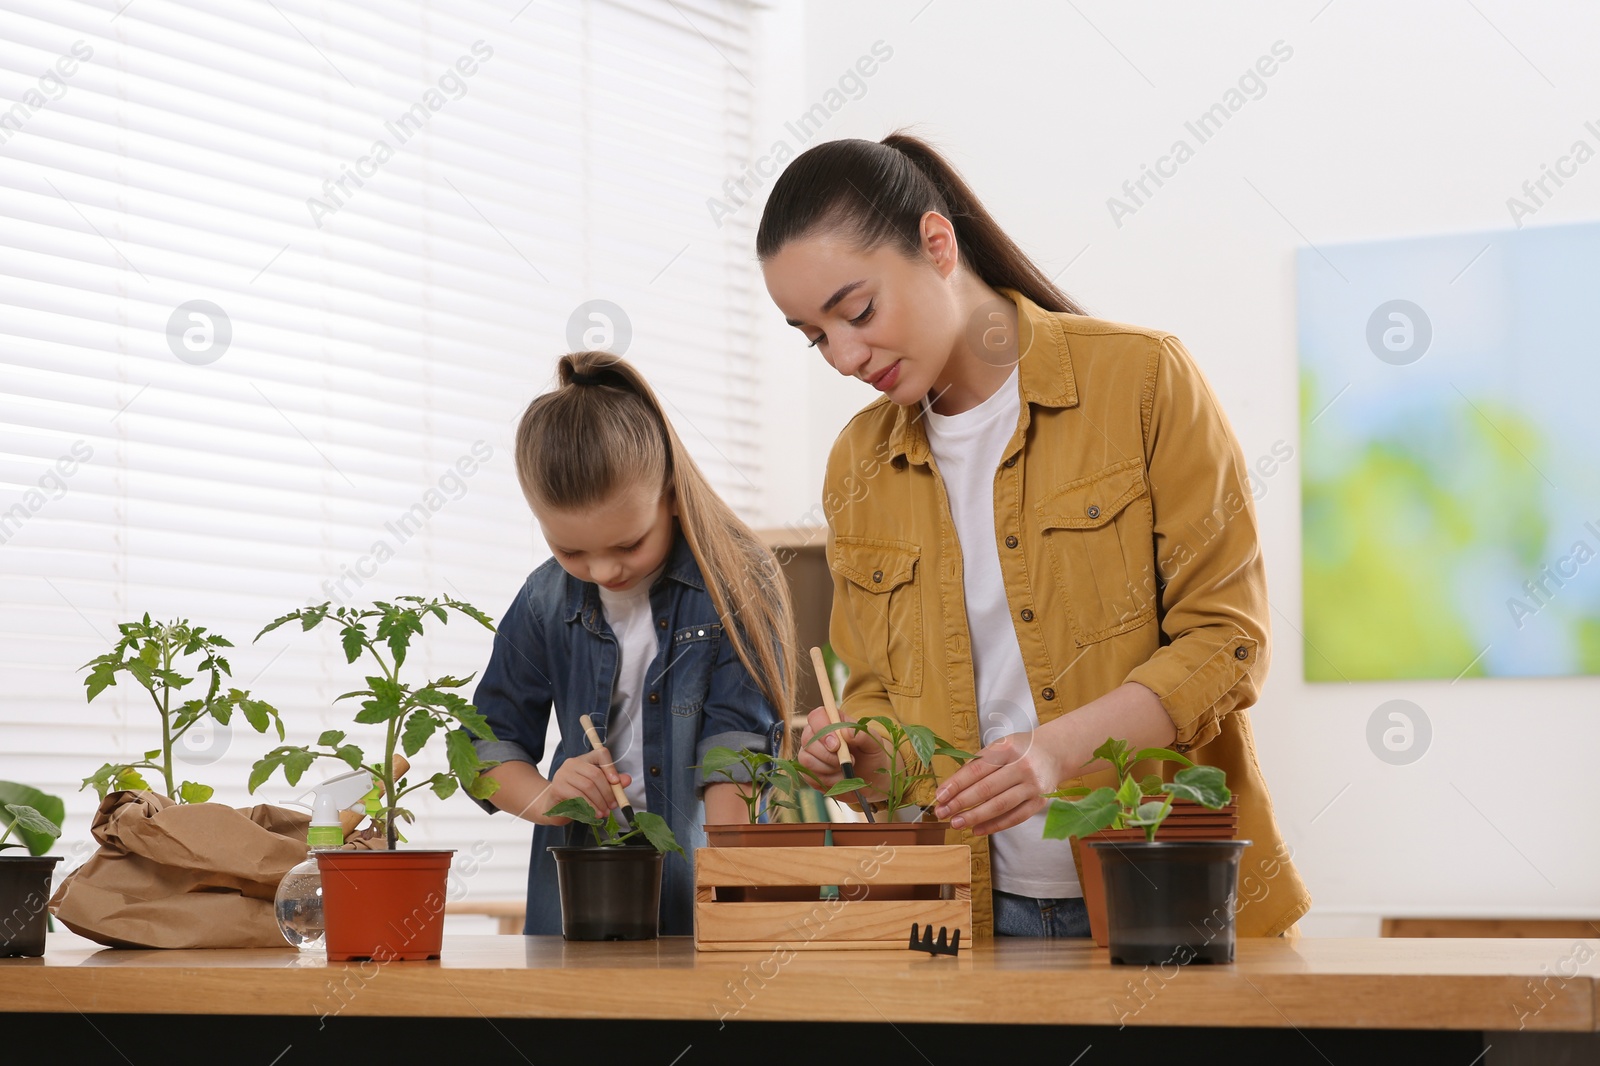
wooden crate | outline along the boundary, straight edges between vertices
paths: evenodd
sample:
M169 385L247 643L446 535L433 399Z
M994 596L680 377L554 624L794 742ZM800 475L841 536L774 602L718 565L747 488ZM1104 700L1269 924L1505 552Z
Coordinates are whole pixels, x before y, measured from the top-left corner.
M695 940L699 950L906 949L912 924L962 931L964 941L972 937L971 898L971 848L966 845L849 847L701 848L695 852ZM817 886L838 885L840 898L794 902L733 902L714 898L717 886ZM948 898L929 900L883 900L850 898L860 893L858 886L940 886Z

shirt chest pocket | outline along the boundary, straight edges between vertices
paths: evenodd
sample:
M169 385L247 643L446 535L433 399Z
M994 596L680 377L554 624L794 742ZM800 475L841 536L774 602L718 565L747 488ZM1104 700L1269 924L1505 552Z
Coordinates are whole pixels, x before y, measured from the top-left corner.
M1154 567L1153 519L1142 460L1136 456L1063 486L1035 506L1039 525L1058 587L1064 591L1077 645L1082 646L1140 627L1154 619L1157 588Z
M867 664L888 692L913 697L920 695L922 676L922 613L921 592L917 576L920 548L904 542L840 536L835 539L831 566L845 581L848 608L862 637L862 651Z
M670 695L670 710L678 717L691 717L700 714L707 699L722 635L720 622L683 628L673 634L662 676Z

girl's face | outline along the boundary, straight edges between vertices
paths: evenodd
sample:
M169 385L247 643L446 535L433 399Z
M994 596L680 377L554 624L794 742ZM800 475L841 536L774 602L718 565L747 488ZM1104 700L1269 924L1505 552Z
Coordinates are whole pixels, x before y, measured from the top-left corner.
M909 259L890 242L864 253L846 236L824 233L792 240L762 265L767 291L790 325L797 327L836 371L869 383L900 405L914 405L931 392L943 374L960 333L960 308L950 280L958 261L953 230L945 219L932 212L924 216L921 254Z
M557 561L573 577L617 591L627 590L661 567L673 548L675 505L671 492L662 493L658 488L636 485L613 493L609 499L599 505L575 510L534 509L535 517Z

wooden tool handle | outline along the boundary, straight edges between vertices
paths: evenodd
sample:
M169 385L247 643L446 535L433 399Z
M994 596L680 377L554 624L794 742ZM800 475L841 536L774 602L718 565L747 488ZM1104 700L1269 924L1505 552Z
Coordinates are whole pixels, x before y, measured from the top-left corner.
M841 719L833 694L831 680L820 647L813 646L810 650L811 657L826 712L831 723L838 724Z
M606 757L604 768L609 772L615 774L615 768L611 760L609 752L602 743L590 717L586 714L579 716L579 720L584 730L593 750L605 753ZM614 797L619 807L625 807L629 805L625 792L619 783L613 782L611 786Z
M812 646L811 657L815 670L826 713L831 723L836 724L841 723L841 717L833 695L831 682L820 647ZM839 755L841 769L847 777L854 777L853 761L850 757L849 745L841 735Z

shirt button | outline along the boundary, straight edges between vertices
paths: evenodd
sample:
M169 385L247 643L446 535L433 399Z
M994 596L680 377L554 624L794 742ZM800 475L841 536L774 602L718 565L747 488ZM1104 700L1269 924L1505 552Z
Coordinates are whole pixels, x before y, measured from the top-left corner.
M1004 461L1003 466L1006 468L1010 468L1014 466L1016 462L1016 456L1012 456Z
M660 770L659 766L651 766L649 770L651 776L656 777L660 777Z
M1025 608L1021 610L1020 615L1021 619L1026 622L1031 622L1034 618L1034 613L1031 609Z
M659 703L660 698L658 692L651 692L648 697L650 703L655 704Z
M872 579L875 582L881 582L883 578L883 574L881 570L877 570L873 572Z
M1242 661L1248 657L1248 650L1243 646L1235 648L1235 658Z
M1019 542L1017 537L1013 535L1008 535L1005 540L1006 547L1013 549L1017 547Z
M658 619L658 628L665 630L668 626L668 621L665 617Z
M1045 687L1041 693L1042 697L1047 701L1053 701L1056 694L1054 689L1050 687Z
M1100 508L1096 505L1090 505L1087 509L1087 514L1089 518L1094 519L1099 517L1100 513Z

